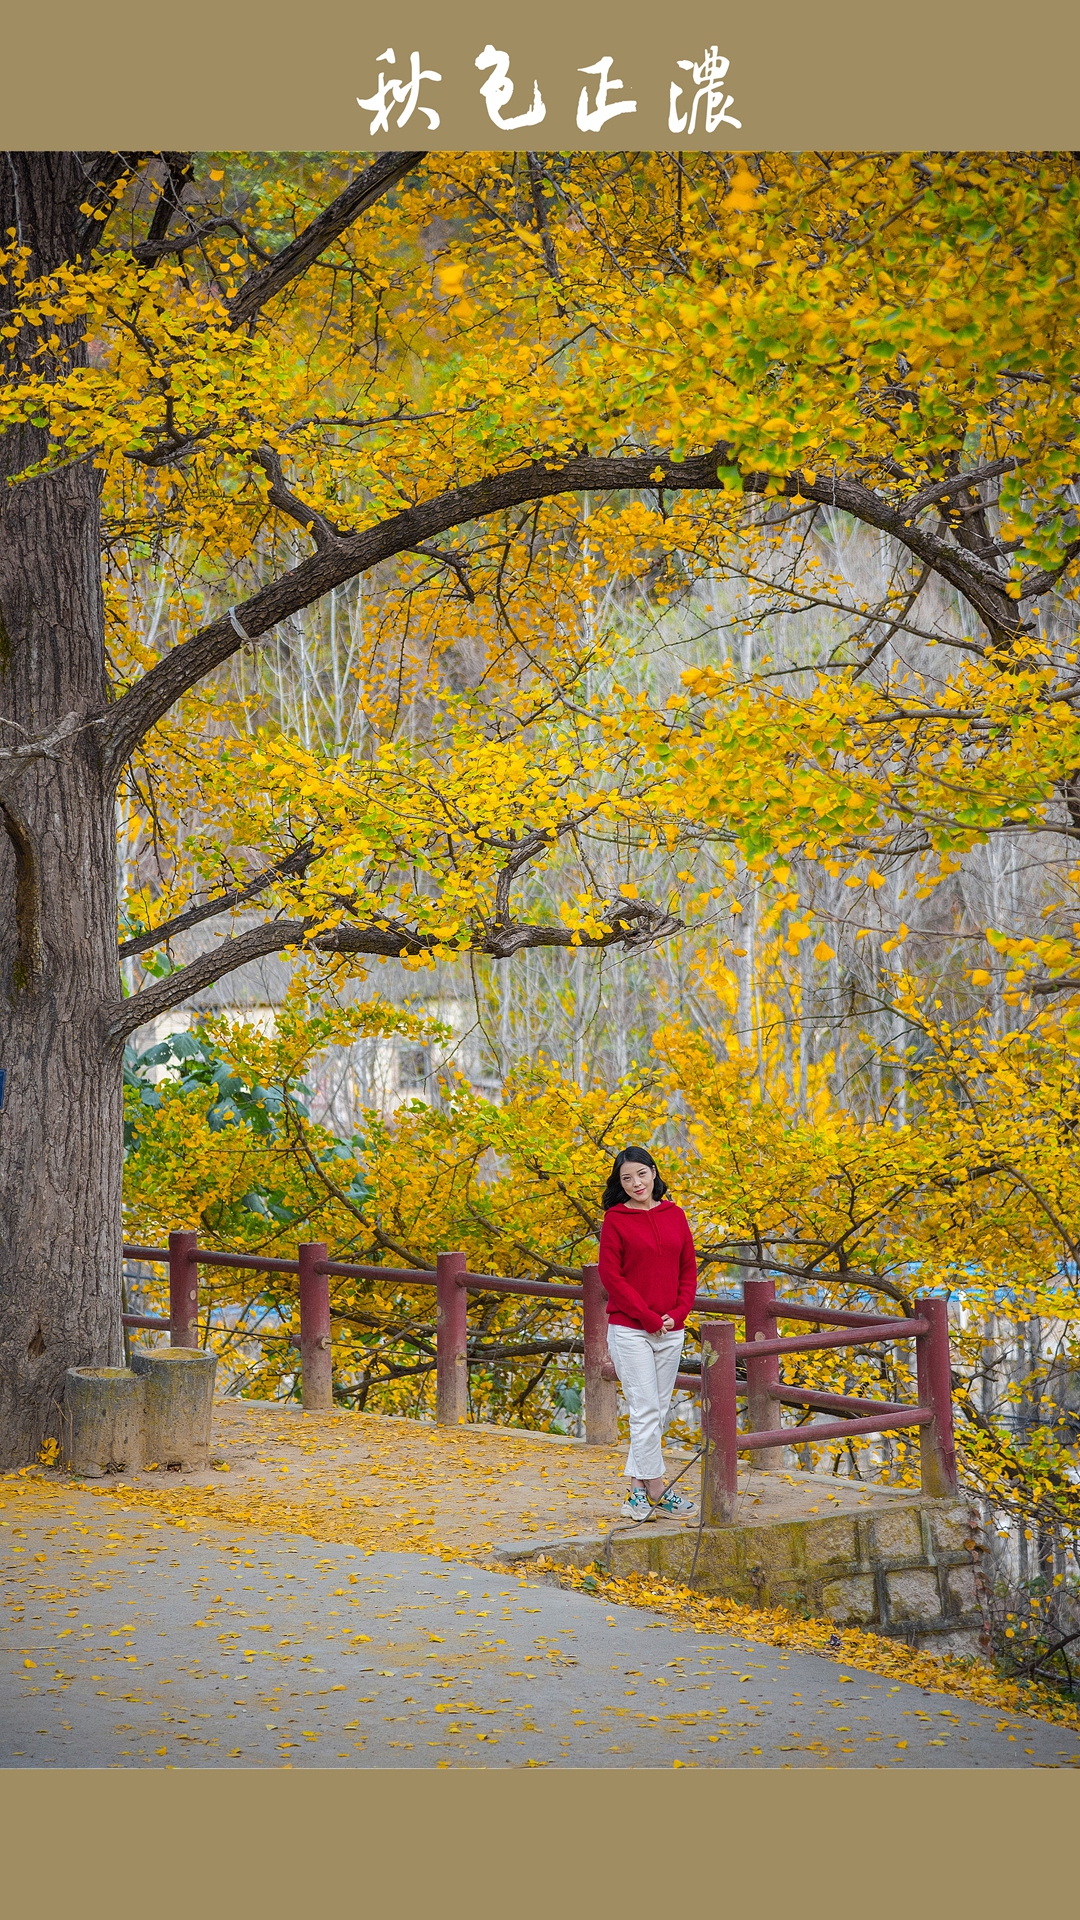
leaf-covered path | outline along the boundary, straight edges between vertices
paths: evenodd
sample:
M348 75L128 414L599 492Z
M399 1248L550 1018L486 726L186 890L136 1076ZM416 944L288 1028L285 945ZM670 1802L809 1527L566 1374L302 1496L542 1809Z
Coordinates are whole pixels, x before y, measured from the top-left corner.
M593 1448L562 1436L491 1426L440 1427L407 1418L348 1412L310 1413L295 1405L219 1400L214 1409L212 1467L205 1473L174 1475L151 1471L96 1482L108 1505L152 1506L177 1516L295 1532L370 1548L453 1551L469 1556L490 1553L511 1542L538 1547L576 1535L602 1535L617 1524L625 1494L625 1445ZM883 1500L902 1500L906 1496L846 1479L746 1472L740 1473L740 1519L856 1511ZM696 1500L700 1475L688 1452L668 1446L668 1472L689 1467L683 1486ZM56 1490L70 1483L55 1474L49 1480Z
M1080 1765L1080 1737L1073 1731L789 1649L746 1642L718 1623L702 1628L445 1555L388 1551L175 1516L56 1484L11 1477L0 1485L0 1554L6 1605L0 1640L0 1760L5 1767L570 1766L1022 1767Z

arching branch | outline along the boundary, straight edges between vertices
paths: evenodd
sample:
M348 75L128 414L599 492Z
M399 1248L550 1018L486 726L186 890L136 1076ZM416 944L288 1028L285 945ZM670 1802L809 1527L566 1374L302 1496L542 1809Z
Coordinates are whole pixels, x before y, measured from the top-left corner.
M114 781L144 736L191 686L224 664L247 639L253 640L356 576L451 529L524 503L571 492L715 490L726 487L736 454L723 443L709 452L679 462L656 450L597 458L584 454L555 467L536 461L439 494L360 532L336 536L325 522L316 552L234 609L170 652L109 711L106 722L106 764ZM756 495L771 490L838 508L895 539L958 591L979 616L995 643L1012 639L1017 632L1018 610L1005 591L1005 582L988 563L960 551L942 536L913 522L907 503L893 502L860 481L849 478L790 476L780 484L772 474L751 471L742 475L743 492Z

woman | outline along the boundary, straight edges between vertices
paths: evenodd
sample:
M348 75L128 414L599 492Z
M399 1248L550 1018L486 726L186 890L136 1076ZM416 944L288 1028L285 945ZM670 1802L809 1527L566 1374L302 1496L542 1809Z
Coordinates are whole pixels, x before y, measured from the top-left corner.
M682 1210L664 1197L667 1190L647 1149L630 1147L617 1154L602 1199L604 1218L600 1239L599 1271L608 1296L609 1350L629 1411L630 1447L625 1470L632 1484L623 1513L634 1521L648 1521L659 1515L691 1514L694 1505L673 1489L664 1493L665 1475L661 1441L683 1347L685 1318L696 1294L696 1260L690 1228Z

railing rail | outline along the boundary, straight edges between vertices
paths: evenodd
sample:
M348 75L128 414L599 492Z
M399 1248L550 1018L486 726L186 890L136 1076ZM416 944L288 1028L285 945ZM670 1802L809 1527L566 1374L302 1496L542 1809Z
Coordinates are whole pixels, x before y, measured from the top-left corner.
M735 1349L736 1359L757 1360L775 1355L861 1346L875 1342L905 1339L928 1332L928 1324L919 1318L901 1321L873 1322L857 1330L843 1329L821 1335L779 1337L751 1342L737 1342Z
M923 1491L937 1498L956 1493L956 1483L947 1305L936 1297L918 1299L913 1317L898 1318L777 1299L772 1278L746 1278L740 1295L697 1294L693 1311L710 1316L701 1322L701 1374L681 1372L676 1385L701 1394L703 1443L702 1502L705 1525L729 1524L736 1516L738 1453L753 1452L764 1470L781 1464L785 1448L839 1438L912 1429L919 1431ZM462 1252L440 1253L434 1269L394 1268L329 1260L323 1243L302 1243L295 1259L239 1254L200 1246L195 1232L172 1232L167 1249L125 1244L124 1258L168 1265L170 1317L124 1313L124 1327L169 1332L172 1345L198 1345L198 1272L200 1265L298 1276L301 1332L289 1342L300 1350L303 1405L314 1410L333 1407L331 1277L374 1279L395 1286L423 1286L436 1291L436 1421L458 1426L468 1418L468 1298L470 1294L525 1295L583 1306L586 1443L612 1445L617 1439L616 1385L608 1353L606 1299L597 1266L583 1268L581 1285L472 1273ZM779 1370L781 1356L904 1342L915 1340L919 1404L909 1406L781 1384ZM845 1416L786 1427L778 1422L783 1405ZM775 1333L776 1319L816 1323L826 1331L784 1337ZM739 1362L745 1372L746 1426L738 1429ZM732 1319L744 1321L746 1339L736 1340Z

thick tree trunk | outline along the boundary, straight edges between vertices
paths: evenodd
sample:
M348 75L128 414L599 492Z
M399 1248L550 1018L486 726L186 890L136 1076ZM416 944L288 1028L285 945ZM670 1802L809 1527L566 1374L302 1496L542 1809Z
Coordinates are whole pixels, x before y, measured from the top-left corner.
M59 1436L59 1406L68 1367L116 1364L120 1358L122 1103L119 1056L102 1044L103 1017L118 996L113 801L99 766L97 721L108 703L100 565L99 476L87 465L9 485L44 449L44 435L27 427L0 438L0 750L59 734L46 753L17 763L0 759L0 1065L7 1069L6 1109L0 1116L0 1467L34 1459L44 1436ZM77 210L87 194L87 156L14 154L0 173L0 231L16 225L45 271L80 251L87 224Z

